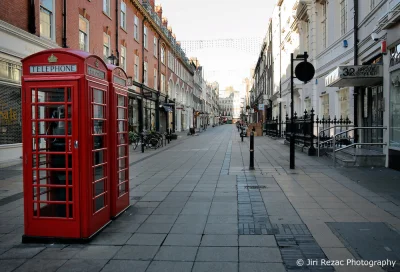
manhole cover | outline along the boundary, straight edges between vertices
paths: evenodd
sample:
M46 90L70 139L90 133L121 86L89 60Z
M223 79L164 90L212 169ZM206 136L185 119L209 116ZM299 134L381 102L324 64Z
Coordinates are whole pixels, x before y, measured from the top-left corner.
M267 187L265 186L245 186L245 188L252 189L262 189Z

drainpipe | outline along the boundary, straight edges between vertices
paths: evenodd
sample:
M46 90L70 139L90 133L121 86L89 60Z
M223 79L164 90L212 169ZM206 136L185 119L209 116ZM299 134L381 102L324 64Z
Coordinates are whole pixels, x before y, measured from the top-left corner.
M31 34L35 34L36 32L36 24L35 19L36 21L35 14L35 0L28 0L29 2L29 20L28 27L29 31Z
M279 42L280 58L279 63L280 61L280 69L279 90L279 95L280 99L279 106L279 137L283 136L282 135L282 99L281 101L282 95L282 68L281 70L282 62L282 57L281 42L282 44L281 37L281 7L279 7Z
M67 32L66 34L67 28L67 12L66 1L68 0L64 0L63 3L63 29L62 46L63 48L67 48Z
M143 131L144 127L143 121L144 111L143 113L144 109L145 98L143 94L144 92L144 82L145 84L144 77L144 58L144 26L147 19L146 20L145 16L142 22L142 85L141 83L142 104L140 108L139 109L139 128L141 132Z
M354 65L358 65L358 5L358 0L353 0L354 2ZM354 126L357 127L358 125L358 106L359 88L355 86L354 91ZM359 134L357 130L355 130L355 133L354 138L355 142L358 142Z
M116 56L117 60L116 58L116 64L114 65L119 66L119 49L118 51L119 45L119 41L118 43L119 35L118 37L119 29L119 22L118 17L119 19L119 14L118 10L119 0L116 0Z
M156 86L158 86L158 92L156 104L156 131L160 132L159 131L160 127L160 106L159 99L161 92L161 88L160 80L161 82L161 77L160 66L161 68L160 61L160 42L161 36L158 40L158 46L157 50L158 60L157 81Z

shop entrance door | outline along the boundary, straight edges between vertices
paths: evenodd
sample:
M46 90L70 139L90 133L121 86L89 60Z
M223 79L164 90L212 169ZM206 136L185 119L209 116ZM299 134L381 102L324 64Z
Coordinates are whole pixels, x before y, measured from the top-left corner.
M31 180L33 185L26 185L24 189L29 198L25 196L25 209L28 214L26 218L29 222L28 236L32 230L35 235L63 237L75 237L80 235L80 228L79 189L80 185L79 174L79 158L77 149L79 108L77 104L77 82L65 82L50 81L52 82L27 83L24 94L25 113L24 120L25 124L24 133L31 135L32 141L26 141L31 154L24 154L25 172L24 170L25 180Z
M383 125L384 97L383 99L383 86L378 86L376 87L367 88L364 90L363 101L363 126L368 127L382 127ZM371 130L365 130L362 135L363 135L363 142L366 143L376 142L379 143L383 142L383 129L373 129ZM377 150L382 150L382 146L370 146L364 148L369 148Z

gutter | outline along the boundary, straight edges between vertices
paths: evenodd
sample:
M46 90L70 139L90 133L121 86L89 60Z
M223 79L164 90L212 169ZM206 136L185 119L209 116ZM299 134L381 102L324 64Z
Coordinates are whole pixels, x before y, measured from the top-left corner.
M67 32L66 34L67 28L67 12L66 1L68 0L63 0L63 29L62 46L64 48L68 48L67 43Z
M358 65L358 14L359 3L358 0L353 0L354 6L354 65ZM358 125L358 101L359 89L358 87L354 87L354 126L357 127ZM355 134L355 142L358 142L358 132L356 129Z
M119 19L119 14L118 10L119 0L116 0L116 59L117 57L115 66L119 66L119 60L120 60L119 56L119 52L118 47L119 49L119 43L118 41L119 37L118 32L119 34L119 22L118 17Z

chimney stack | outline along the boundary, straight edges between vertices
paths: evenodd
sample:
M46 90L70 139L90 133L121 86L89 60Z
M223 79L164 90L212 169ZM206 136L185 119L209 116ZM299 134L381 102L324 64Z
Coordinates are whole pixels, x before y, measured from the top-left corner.
M162 10L163 12L162 7L161 5L156 5L155 7L155 11L158 15L159 18L162 19Z
M164 17L162 19L162 25L167 28L168 28L168 19Z

